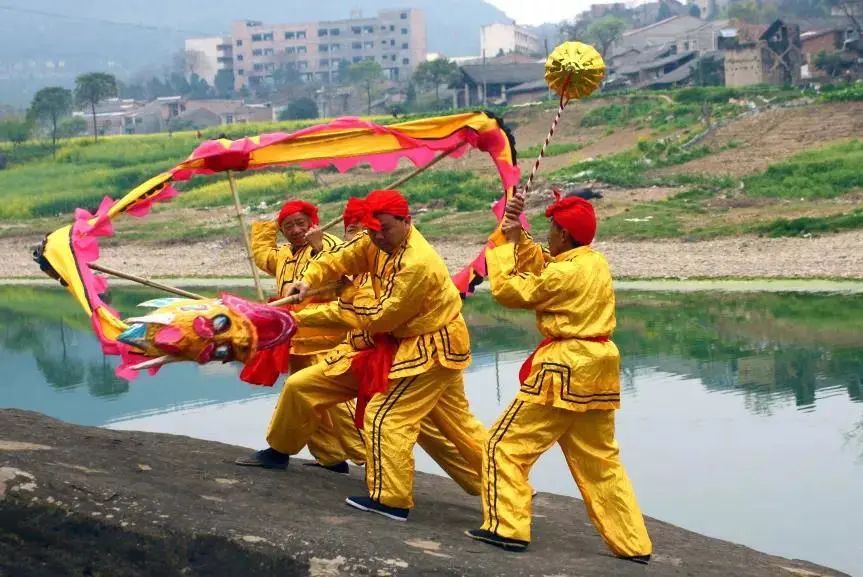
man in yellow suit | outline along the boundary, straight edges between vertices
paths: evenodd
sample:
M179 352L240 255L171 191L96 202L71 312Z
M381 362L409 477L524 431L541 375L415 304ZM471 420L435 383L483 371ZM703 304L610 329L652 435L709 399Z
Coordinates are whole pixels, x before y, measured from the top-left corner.
M295 313L296 320L302 327L339 327L348 333L345 340L337 347L324 356L322 362L328 367L347 355L352 355L371 349L374 345L374 336L364 330L351 327L350 319L352 313L346 312L358 306L373 306L376 300L370 274L354 276L351 286L342 291L338 300L319 307L307 307ZM417 444L468 494L476 496L480 494L481 479L480 468L481 461L475 458L472 466L452 442L446 439L429 417L421 423ZM363 232L362 222L365 204L362 199L350 197L342 214L346 240L350 240ZM271 429L288 423L277 406L272 422ZM465 447L462 443L462 448L470 458L475 445L470 443ZM314 229L308 235L313 240L320 233Z
M316 254L325 249L332 249L342 241L329 234L311 235L311 243L306 234L319 223L317 208L308 202L292 199L284 204L275 221L253 223L251 233L252 252L255 262L260 269L276 278L278 292L298 279ZM324 417L322 425L309 440L308 448L320 466L339 473L348 473L348 459L360 465L365 462L365 450L361 434L354 425L354 403L350 401L332 406ZM296 373L311 365L342 341L345 329L300 327L291 342L290 373ZM236 461L239 465L272 468L286 468L289 456L278 451L279 432L271 423L268 435L268 448ZM338 298L335 290L315 297L309 304L297 305L294 309L322 307ZM287 238L289 245L278 246L279 230Z
M483 526L466 532L472 538L513 551L525 550L531 539L531 488L528 482L529 471L538 458L556 443L561 447L589 515L608 546L617 556L641 563L648 563L653 548L629 479L620 460L615 435L615 411L620 406L619 351L610 339L615 326L615 301L610 270L604 257L590 247L596 231L596 219L591 203L576 196L559 199L545 211L550 223L547 254L517 224L524 202L517 194L509 203L503 232L498 231L490 238L495 247L487 249L486 258L493 297L504 306L536 310L537 325L544 339L523 365L519 374L521 388L516 398L491 429L483 456Z
M312 288L345 276L370 275L372 290L369 299L342 303L342 315L352 327L374 337L363 350L346 351L289 377L278 406L284 442L276 448L285 453L296 454L320 427L327 408L357 396L357 411L367 438L366 479L370 495L347 498L348 505L403 522L414 504L412 497L414 470L413 449L425 420L431 423L455 446L474 471L480 468L485 430L468 408L461 371L471 363L468 331L461 313L461 299L440 256L411 224L408 203L397 191L372 191L365 200L363 223L368 232L332 249L325 249L306 267L302 280L292 288L302 298Z

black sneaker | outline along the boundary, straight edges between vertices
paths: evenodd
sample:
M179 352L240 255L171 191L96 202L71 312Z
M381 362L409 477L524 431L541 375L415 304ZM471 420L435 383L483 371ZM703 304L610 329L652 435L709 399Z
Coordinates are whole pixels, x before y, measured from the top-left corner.
M284 453L279 452L272 448L268 448L256 452L247 457L242 457L235 460L235 464L243 466L260 467L268 469L286 469L289 462L289 455Z
M623 559L634 562L640 564L645 565L649 564L650 558L651 560L651 555L643 555L624 557L620 557Z
M350 506L360 510L375 513L381 515L390 519L403 522L407 520L410 510L406 508L389 507L371 499L372 498L361 496L351 497L346 498L346 503Z
M345 475L349 474L349 464L345 461L343 461L334 465L327 466L317 462L311 462L303 463L304 466L315 467L321 468L332 472Z
M520 552L526 550L530 542L503 537L492 532L482 529L465 530L466 535L473 539L496 546L508 551L515 552Z

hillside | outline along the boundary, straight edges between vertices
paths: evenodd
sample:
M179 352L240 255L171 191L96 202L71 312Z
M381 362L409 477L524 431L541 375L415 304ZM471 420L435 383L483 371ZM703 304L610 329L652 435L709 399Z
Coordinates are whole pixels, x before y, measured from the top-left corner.
M594 201L601 222L598 242L622 276L863 277L863 100L835 102L790 91L748 91L731 100L722 88L708 93L709 122L704 102L692 102L692 90L596 98L570 106L545 160L528 213L540 238L547 226L541 212L552 187L590 186L603 197ZM29 144L9 152L14 165L0 174L0 248L15 256L0 265L0 276L26 276L34 273L27 259L27 245L69 218L57 214L96 204L105 195L117 196L186 155L198 141L191 133L176 133L171 139L164 135L108 138L95 145L85 139L64 143L54 162L43 145ZM118 238L108 245L105 255L119 265L133 254L138 267L168 275L243 275L244 266L227 184L221 177L192 180L174 204L145 221L132 219L118 223ZM417 211L417 227L438 246L454 270L471 259L494 224L487 207L500 193L493 168L483 154L473 154L457 160L447 160L403 187ZM325 218L337 214L345 198L382 186L397 176L376 175L362 168L349 173L290 171L245 175L239 179L239 189L254 218L266 218L287 195L322 202ZM554 111L547 106L505 110L502 115L514 131L523 172L530 168ZM273 125L247 127L251 133L277 129ZM295 130L299 124L277 126L281 130Z
M429 52L445 52L454 56L479 54L479 30L482 25L505 20L506 14L482 0L365 0L361 3L351 0L334 0L312 3L301 0L257 0L253 2L214 2L206 0L128 0L121 2L106 0L6 0L0 8L0 101L20 105L27 103L36 89L49 84L70 85L77 73L106 69L123 78L139 72L158 73L171 64L172 55L183 49L183 39L192 36L223 34L230 30L230 21L238 19L255 19L274 23L347 18L360 3L365 16L371 16L381 9L409 6L422 9L426 14ZM46 61L63 62L62 68L45 68L40 65ZM26 71L17 70L15 64L34 62ZM16 72L8 77L2 73L6 67Z

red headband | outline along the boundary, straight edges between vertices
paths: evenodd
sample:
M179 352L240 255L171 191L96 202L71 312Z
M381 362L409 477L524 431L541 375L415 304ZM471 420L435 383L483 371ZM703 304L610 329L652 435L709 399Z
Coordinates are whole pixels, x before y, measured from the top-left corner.
M597 224L594 209L590 202L579 197L573 196L559 199L547 208L545 213L546 217L551 218L562 228L567 231L572 238L582 246L588 245L593 241L596 231Z
M372 230L380 230L381 226L380 221L374 216L380 214L388 214L397 217L407 217L409 214L409 206L407 201L401 193L395 190L376 190L369 193L364 202L365 206L365 213L363 217L363 225Z
M353 225L362 224L366 209L366 204L363 199L355 197L350 197L347 201L344 209L343 216L344 226L347 227Z
M283 205L279 213L277 220L280 226L284 219L296 213L302 213L310 218L312 225L319 225L319 220L317 208L313 205L305 201L299 200L290 200Z

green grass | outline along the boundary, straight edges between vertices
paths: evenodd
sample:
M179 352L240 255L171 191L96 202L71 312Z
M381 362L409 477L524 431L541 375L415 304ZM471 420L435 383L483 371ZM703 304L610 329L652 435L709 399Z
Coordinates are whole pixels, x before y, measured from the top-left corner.
M184 160L201 142L194 132L187 131L171 134L160 134L101 137L97 143L88 137L71 138L59 143L56 159L52 159L50 144L40 141L27 142L15 147L4 142L0 148L8 157L8 168L0 172L0 220L17 219L67 214L79 207L95 208L104 196L119 197L146 180ZM277 131L294 131L322 120L245 124L216 127L201 132L203 139L213 138L224 132L230 139ZM209 189L190 201L190 206L202 206L212 202L226 204L230 198L222 192ZM251 200L279 197L274 186L264 189L252 183ZM197 178L188 188L198 188L208 183ZM376 121L387 123L395 121L392 117L375 117Z
M784 162L770 166L765 172L743 179L746 194L753 197L790 198L804 198L808 199L833 198L840 196L856 188L863 188L863 141L855 140L797 154Z
M846 86L825 87L823 94L821 95L821 99L828 102L863 101L863 84L858 84Z
M636 148L620 153L577 163L549 174L552 180L595 180L617 186L628 187L691 185L712 186L718 188L731 186L732 182L728 178L691 174L678 174L659 176L647 174L652 170L681 164L711 154L713 150L703 146L685 150L672 141L659 140L655 141L642 141Z
M836 232L848 230L863 229L863 209L855 209L851 213L832 215L821 217L803 217L791 219L780 218L765 224L753 226L750 231L772 237L793 236L800 236L828 232Z
M288 197L295 196L316 186L315 178L311 172L292 170L256 172L236 178L236 186L245 205L257 206L262 201L268 205L281 202ZM181 185L184 191L176 200L176 205L189 207L204 208L229 205L233 200L228 181L224 175L212 175L207 177L192 180L188 185Z
M552 143L547 147L546 156L556 156L577 151L582 149L583 145L579 143ZM527 160L536 158L539 154L541 150L541 145L535 145L526 149L518 151L518 158L522 160Z

